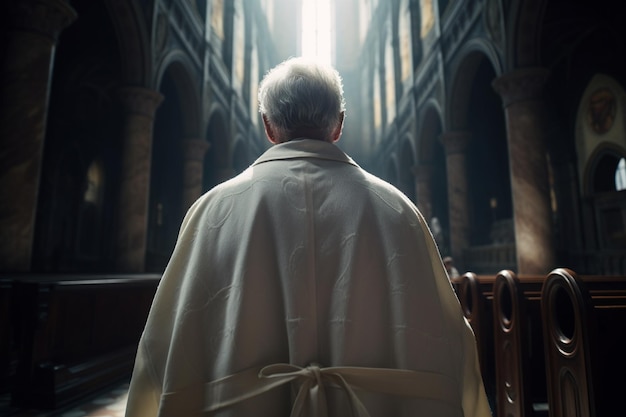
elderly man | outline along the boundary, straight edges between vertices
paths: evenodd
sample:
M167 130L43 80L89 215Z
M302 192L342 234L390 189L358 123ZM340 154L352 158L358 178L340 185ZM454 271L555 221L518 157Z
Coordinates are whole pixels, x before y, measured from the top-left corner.
M156 294L138 350L128 398L127 416L194 416L203 414L240 417L321 416L408 416L451 417L490 416L479 369L473 334L462 314L429 229L413 203L394 187L366 172L334 144L341 136L345 109L341 77L331 68L293 57L270 71L262 81L259 93L260 109L269 141L274 145L241 174L207 192L190 208L182 224L178 242Z

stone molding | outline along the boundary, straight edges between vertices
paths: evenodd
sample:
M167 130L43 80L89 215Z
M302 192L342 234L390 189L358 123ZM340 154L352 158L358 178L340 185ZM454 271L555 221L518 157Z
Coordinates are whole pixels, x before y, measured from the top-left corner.
M128 113L142 115L150 118L154 118L157 109L165 97L158 92L142 87L123 87L118 90L118 96L124 107Z
M55 42L57 41L61 31L70 25L78 17L76 12L65 0L19 0L21 1L12 2L8 9L11 16L13 28L41 34Z
M540 98L543 92L544 86L549 75L549 70L544 68L537 67L535 68L527 68L515 70L500 77L494 80L492 84L495 91L501 96L503 103L503 107L505 108L514 103L527 100L531 100Z

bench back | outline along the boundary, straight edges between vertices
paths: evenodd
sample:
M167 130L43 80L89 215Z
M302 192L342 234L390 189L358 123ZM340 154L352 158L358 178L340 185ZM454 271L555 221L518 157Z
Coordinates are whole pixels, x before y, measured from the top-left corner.
M626 358L624 354L626 343L626 276L579 276L572 270L561 268L550 272L542 290L542 308L551 416L556 417L576 416L589 417L610 415L623 408L623 396L626 389Z
M137 344L141 335L160 277L159 275L101 276L49 276L27 276L14 280L13 299L15 316L13 326L19 354L12 392L12 401L15 405L42 408L54 408L115 382L129 375L132 370Z
M464 315L473 329L475 335L480 365L484 384L487 394L491 399L495 394L495 369L493 335L493 284L496 277L485 275L477 275L471 272L466 272L456 279L456 287L457 293Z
M545 276L528 276L518 277L511 269L498 272L494 283L493 296L494 335L496 380L496 399L497 415L516 417L522 417L528 415L538 415L547 412L547 393L540 302L541 290Z

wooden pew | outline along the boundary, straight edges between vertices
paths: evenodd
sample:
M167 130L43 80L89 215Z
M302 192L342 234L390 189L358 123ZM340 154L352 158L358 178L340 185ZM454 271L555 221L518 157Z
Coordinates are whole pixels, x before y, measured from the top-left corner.
M495 368L493 334L493 285L495 280L494 276L481 275L479 276L471 272L466 272L456 279L455 288L464 314L475 334L482 375L487 395L491 402L495 397Z
M493 291L494 339L495 351L496 389L496 408L498 416L516 417L548 415L548 405L541 310L541 291L545 276L518 276L510 270L504 270L496 275Z
M56 408L128 377L132 371L136 349L160 276L156 275L133 275L129 276L37 276L23 277L15 281L14 293L19 359L13 384L12 404L19 407Z
M542 308L547 369L548 375L550 411L551 417L589 416L598 417L623 414L626 388L626 355L624 349L626 345L626 276L579 276L569 269L556 269L550 273L542 289Z

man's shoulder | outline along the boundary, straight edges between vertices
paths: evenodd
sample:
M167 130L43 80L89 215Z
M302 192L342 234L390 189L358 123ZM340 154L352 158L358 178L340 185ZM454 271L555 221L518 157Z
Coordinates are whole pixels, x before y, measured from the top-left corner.
M377 194L386 196L388 198L396 200L404 204L413 205L413 203L399 188L387 181L363 169L361 169L362 174L361 179L362 184L371 190L376 192Z

